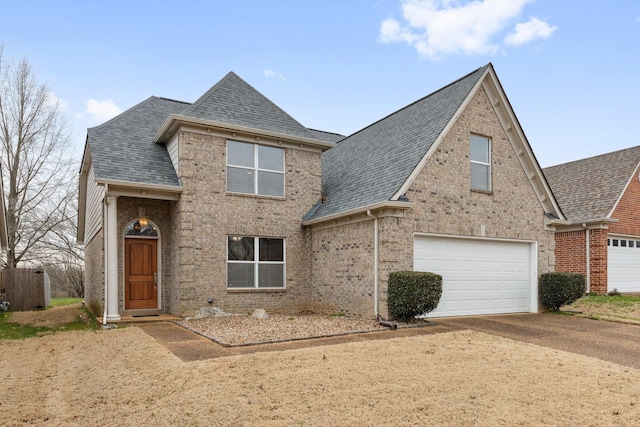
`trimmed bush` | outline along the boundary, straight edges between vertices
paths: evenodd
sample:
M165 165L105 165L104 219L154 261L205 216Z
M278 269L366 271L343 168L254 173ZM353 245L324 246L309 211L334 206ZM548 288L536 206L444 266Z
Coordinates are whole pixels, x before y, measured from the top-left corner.
M402 271L390 273L388 285L388 309L393 318L401 321L408 322L412 320L415 316L428 313L435 309L439 302L442 292L442 276L434 273L426 272Z
M541 302L553 311L558 311L561 306L570 304L585 295L586 289L586 281L584 275L576 273L556 272L541 274L539 281L539 287Z

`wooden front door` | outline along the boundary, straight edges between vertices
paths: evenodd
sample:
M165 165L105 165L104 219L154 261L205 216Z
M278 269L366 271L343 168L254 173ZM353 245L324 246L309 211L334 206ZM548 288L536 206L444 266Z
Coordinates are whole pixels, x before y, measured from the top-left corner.
M125 309L158 309L157 275L157 240L151 239L145 239L125 238Z

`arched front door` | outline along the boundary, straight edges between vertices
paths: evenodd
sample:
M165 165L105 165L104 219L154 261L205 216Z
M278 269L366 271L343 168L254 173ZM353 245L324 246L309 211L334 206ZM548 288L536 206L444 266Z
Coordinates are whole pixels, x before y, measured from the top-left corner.
M125 245L124 249L125 257L125 309L158 309L158 266L157 257L158 241L157 232L154 225L144 218L131 222L125 229Z

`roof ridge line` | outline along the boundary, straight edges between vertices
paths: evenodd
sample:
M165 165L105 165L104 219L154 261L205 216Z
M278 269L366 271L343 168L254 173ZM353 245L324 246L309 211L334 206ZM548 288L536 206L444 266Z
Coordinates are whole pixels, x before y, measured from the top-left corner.
M434 95L467 78L471 75L488 66L490 63L472 71L450 83L414 101L374 122L359 130L347 136L350 137L359 133L377 124L402 111L407 109L420 102Z

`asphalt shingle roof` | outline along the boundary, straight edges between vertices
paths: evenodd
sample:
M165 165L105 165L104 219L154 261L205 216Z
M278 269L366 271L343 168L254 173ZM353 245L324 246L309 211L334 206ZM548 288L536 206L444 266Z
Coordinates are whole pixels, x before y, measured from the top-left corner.
M135 183L175 186L181 186L165 146L153 142L154 136L167 117L173 113L177 113L185 109L189 104L157 97L151 97L101 125L88 129L88 140L96 179L127 181Z
M275 104L231 71L181 114L190 117L221 122L244 127L311 139L317 139L312 133Z
M604 218L608 217L640 162L640 146L635 147L567 163L546 168L542 170L546 177L550 187L567 219L574 221Z
M346 138L322 155L323 195L327 196L325 202L313 207L305 216L305 220L311 220L342 213L354 209L390 200L403 184L451 119L462 103L490 65L481 68Z
M346 137L340 134L329 132L318 130L308 128L312 135L318 139L327 142L336 143L340 141Z
M181 186L165 145L153 143L158 130L172 113L199 119L209 120L287 135L330 142L342 139L342 135L307 129L231 71L193 104L156 97L151 97L103 124L88 130L88 141L96 178L146 184Z

